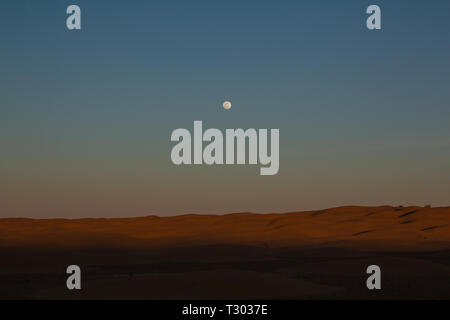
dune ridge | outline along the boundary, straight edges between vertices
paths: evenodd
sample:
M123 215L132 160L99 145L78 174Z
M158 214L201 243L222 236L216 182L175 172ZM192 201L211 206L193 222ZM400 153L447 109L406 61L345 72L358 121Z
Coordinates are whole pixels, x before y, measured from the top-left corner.
M14 218L0 218L0 247L103 247L179 247L191 245L236 244L254 245L264 247L303 246L326 247L347 247L377 250L414 250L421 251L450 249L450 207L440 207L432 208L412 206L405 207L380 206L376 207L347 206L321 210L270 214L236 213L221 215L201 215L191 214L167 217L152 216L129 218L42 219Z

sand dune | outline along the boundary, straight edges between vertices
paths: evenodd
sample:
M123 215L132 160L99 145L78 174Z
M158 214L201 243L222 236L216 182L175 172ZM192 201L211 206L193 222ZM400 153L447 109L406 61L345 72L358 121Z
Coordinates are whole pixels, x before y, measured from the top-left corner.
M371 207L347 206L316 211L296 212L277 214L263 214L241 213L222 215L185 215L169 217L147 216L149 217L110 219L49 219L37 220L20 218L0 219L0 247L32 246L53 247L89 247L93 246L122 247L170 247L196 245L233 244L269 247L297 246L332 247L352 247L377 250L441 250L450 248L450 207L431 208L415 207L393 207L389 206Z
M223 215L186 215L170 217L154 216L118 219L0 219L0 298L63 299L262 299L278 298L301 299L315 298L386 299L409 298L450 298L450 208L396 207L387 206L375 207L348 206L315 211L268 214L239 213ZM83 272L83 290L70 292L65 285L67 265L78 264ZM372 264L380 265L383 273L382 291L371 291L366 288L366 267Z

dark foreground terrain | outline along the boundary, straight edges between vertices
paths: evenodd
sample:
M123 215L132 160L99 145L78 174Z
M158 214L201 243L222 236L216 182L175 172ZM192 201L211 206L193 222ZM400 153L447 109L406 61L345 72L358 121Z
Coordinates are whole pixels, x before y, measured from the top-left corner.
M0 219L0 299L312 299L450 299L450 249L448 239L449 208L438 208L346 207L310 212L265 215L237 214L221 216L202 216L192 215L168 218L152 217L125 219L39 220L23 219ZM80 266L82 271L82 290L69 291L66 287L66 267L74 264ZM382 289L369 291L366 286L366 268L373 264L380 266L382 274Z

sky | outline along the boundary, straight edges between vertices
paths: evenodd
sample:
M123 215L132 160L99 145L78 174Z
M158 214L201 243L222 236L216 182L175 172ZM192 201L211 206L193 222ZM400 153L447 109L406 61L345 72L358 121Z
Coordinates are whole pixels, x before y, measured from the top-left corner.
M355 1L113 1L40 1L8 0L0 3L0 217L62 218L173 215L189 213L276 212L319 209L344 205L450 205L450 44L448 36L450 13L450 1ZM203 120L203 128L278 128L280 132L280 170L276 176L260 176L259 165L175 166L170 160L172 130L179 128L193 129L193 120ZM382 30L369 31L366 27L366 7L375 3L381 7ZM66 7L76 3L81 9L81 30L66 29ZM221 107L224 100L231 100L233 107L228 111Z

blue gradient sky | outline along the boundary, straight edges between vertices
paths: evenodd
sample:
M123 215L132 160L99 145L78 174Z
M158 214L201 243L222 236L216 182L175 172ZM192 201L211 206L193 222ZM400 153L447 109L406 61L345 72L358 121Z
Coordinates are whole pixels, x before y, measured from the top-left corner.
M242 211L271 212L310 209L353 204L415 204L450 205L450 44L448 36L450 20L450 1L444 1L225 1L15 1L0 2L0 176L0 216L57 217L137 216L150 214L215 213ZM170 160L170 133L178 127L192 128L193 120L203 120L204 127L229 128L280 128L280 173L275 176L259 176L259 166L174 166ZM365 26L365 10L369 4L379 4L382 10L382 31L368 31ZM82 11L82 31L66 30L66 9L69 4L78 4ZM221 110L221 103L228 98L234 105L230 111Z

